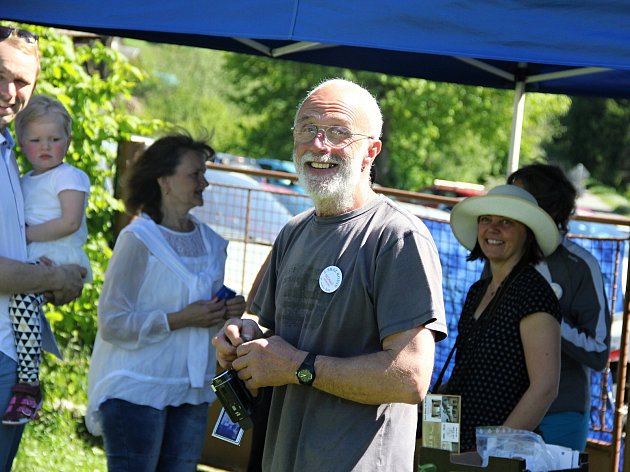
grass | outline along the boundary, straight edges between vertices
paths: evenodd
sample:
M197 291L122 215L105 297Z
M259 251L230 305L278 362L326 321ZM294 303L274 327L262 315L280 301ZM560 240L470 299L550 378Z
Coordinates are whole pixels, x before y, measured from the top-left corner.
M62 472L80 471L101 472L107 472L106 461L102 445L94 439L89 438L87 431L81 431L82 419L75 418L70 411L60 411L55 413L45 412L41 419L26 428L18 455L14 463L13 472L57 471Z
M64 353L67 361L61 362L48 355L42 367L41 377L44 394L44 405L39 419L26 426L19 452L14 462L13 472L55 471L62 472L107 472L107 466L101 438L94 437L86 429L83 419L87 397L88 353L75 351Z
M84 423L84 417L87 401L87 378L89 354L84 351L75 350L71 352L64 352L65 361L59 361L48 354L42 367L41 380L44 393L44 405L39 419L26 426L19 451L13 465L12 472L107 472L106 460L101 437L93 437L87 430ZM198 471L209 472L219 472L223 470L205 466L199 466Z

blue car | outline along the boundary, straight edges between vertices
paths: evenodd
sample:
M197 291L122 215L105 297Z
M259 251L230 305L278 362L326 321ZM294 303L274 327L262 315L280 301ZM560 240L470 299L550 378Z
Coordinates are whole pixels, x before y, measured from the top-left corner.
M267 158L259 158L255 160L261 169L285 172L293 174L296 174L296 169L293 161ZM300 185L290 179L280 179L271 178L267 179L267 182L273 185L277 185L286 187L300 194L304 194L304 191Z

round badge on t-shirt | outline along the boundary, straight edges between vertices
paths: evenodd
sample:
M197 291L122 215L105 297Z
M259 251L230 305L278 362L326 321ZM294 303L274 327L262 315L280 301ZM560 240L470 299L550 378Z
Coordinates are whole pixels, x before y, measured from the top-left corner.
M563 294L563 290L561 286L558 283L552 282L550 285L556 296L558 300L561 299L561 298Z
M319 284L321 289L326 293L331 293L337 290L341 284L342 280L342 272L338 267L334 266L329 266L324 269L320 275L319 280Z

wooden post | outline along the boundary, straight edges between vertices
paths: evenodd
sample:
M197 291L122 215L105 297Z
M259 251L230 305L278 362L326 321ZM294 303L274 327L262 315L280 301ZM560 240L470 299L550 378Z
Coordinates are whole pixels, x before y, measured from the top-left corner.
M121 141L118 145L118 151L116 159L116 168L114 192L114 196L119 199L122 198L122 182L127 168L129 164L135 156L144 150L146 146L145 142L139 141ZM114 242L120 232L130 221L130 216L123 212L116 212L115 217L113 230Z

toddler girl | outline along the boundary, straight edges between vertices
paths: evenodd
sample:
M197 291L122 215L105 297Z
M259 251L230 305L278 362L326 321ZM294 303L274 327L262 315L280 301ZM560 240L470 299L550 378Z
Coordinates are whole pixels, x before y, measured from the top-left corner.
M89 178L84 172L62 161L70 145L72 123L68 112L60 102L50 97L40 95L32 98L27 107L15 119L15 132L20 146L33 169L21 177L29 261L62 264L79 264L88 270L87 281L91 281L90 263L82 248L87 239L85 213L90 187ZM14 294L9 303L9 313L14 331L18 362L18 382L13 388L13 395L1 422L6 425L22 425L34 418L42 403L42 397L39 381L39 368L41 361L42 340L41 307L45 299L42 293Z

